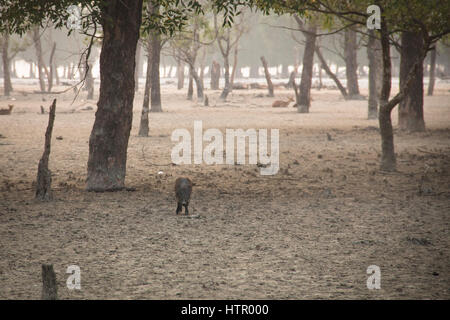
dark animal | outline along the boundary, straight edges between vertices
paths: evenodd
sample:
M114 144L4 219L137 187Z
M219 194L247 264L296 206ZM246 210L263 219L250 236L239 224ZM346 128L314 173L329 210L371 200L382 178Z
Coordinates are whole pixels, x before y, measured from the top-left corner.
M192 187L193 185L191 180L187 178L178 178L175 183L175 191L177 202L177 207L176 212L177 216L181 211L182 213L182 206L186 207L185 208L185 214L187 215L189 214L188 209L190 198L192 191Z

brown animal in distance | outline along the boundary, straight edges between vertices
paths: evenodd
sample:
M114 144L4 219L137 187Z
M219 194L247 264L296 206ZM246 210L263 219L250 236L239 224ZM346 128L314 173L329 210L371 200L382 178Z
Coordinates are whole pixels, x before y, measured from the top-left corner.
M9 109L0 109L0 115L10 115L12 112L13 107L14 109L14 105L8 105Z
M192 182L189 178L177 178L175 184L175 191L177 202L177 207L176 212L177 216L181 211L182 213L182 208L184 205L185 209L185 214L187 215L189 214L188 207L192 190L193 183Z
M274 101L272 105L273 108L281 108L288 107L289 104L294 101L293 97L289 97L287 101L279 100Z

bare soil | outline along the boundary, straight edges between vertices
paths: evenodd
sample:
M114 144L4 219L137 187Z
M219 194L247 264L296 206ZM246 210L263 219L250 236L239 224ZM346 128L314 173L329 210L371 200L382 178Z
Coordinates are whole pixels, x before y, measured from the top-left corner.
M142 101L142 91L136 95L133 125L128 151L127 184L129 191L109 193L89 193L84 190L88 155L88 142L95 115L95 101L80 101L87 95L84 91L73 105L72 92L58 95L50 161L53 178L54 200L49 202L35 201L33 185L43 148L48 115L40 115L40 104L49 109L52 96L31 93L37 86L15 86L13 114L0 119L0 299L39 299L41 294L41 263L54 264L59 286L59 297L63 299L450 299L450 84L438 84L435 95L425 98L426 133L395 132L395 144L398 157L398 172L388 173L379 171L380 139L377 120L367 120L367 101L344 101L336 90L313 90L311 114L298 114L294 108L272 109L273 100L290 96L293 92L277 89L275 98L260 97L266 90L235 90L224 103L217 99L221 91L207 91L211 107L185 100L185 93L167 85L163 87L163 113L150 113L150 138L137 137ZM261 176L255 165L171 165L171 132L177 128L185 128L193 132L193 120L203 120L204 129L247 128L280 130L280 172L274 176ZM190 177L195 184L191 204L191 216L175 216L174 180L181 176ZM81 268L81 290L66 289L67 267L74 264ZM366 270L370 264L381 268L381 290L368 290ZM6 108L11 101L2 100L0 108ZM397 108L392 117L397 124Z

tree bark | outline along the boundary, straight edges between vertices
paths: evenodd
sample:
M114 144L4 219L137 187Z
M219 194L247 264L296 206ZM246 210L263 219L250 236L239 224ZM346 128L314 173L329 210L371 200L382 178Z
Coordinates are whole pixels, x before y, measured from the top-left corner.
M4 90L4 94L5 96L9 96L13 89L11 81L10 68L10 60L8 52L9 46L9 35L6 31L3 35L2 59L3 63L3 68Z
M33 39L36 52L38 67L38 75L39 79L40 89L43 92L45 92L44 71L46 68L45 64L43 60L42 51L41 41L40 40L39 28L38 26L33 29Z
M399 128L403 130L407 130L412 132L423 131L425 130L425 124L423 114L423 64L416 71L412 85L406 93L405 91L405 98L400 102L398 112L398 119ZM400 67L400 87L404 84L410 70L421 54L421 50L423 45L423 40L420 33L412 32L403 32L401 38L402 45Z
M143 0L110 0L102 8L102 26L104 35L100 57L100 93L95 120L89 142L89 158L88 162L87 191L109 191L120 190L125 187L125 180L128 142L132 123L134 90L135 55L141 21Z
M260 58L262 62L264 69L266 79L268 86L268 96L270 97L274 97L274 89L273 84L271 80L271 76L269 71L267 62L264 56L261 56Z
M348 96L351 100L351 98L360 96L360 90L359 92L357 69L358 69L357 58L357 36L355 30L351 28L347 28L345 31L345 44L344 49L345 53L346 72Z
M369 87L368 110L368 119L378 119L378 101L379 97L377 89L377 77L378 61L376 57L376 50L378 50L378 46L376 44L377 40L375 36L375 32L373 30L369 30L369 35L367 47L367 52L369 63Z
M140 124L139 131L138 135L142 137L148 137L149 131L149 117L148 117L150 105L150 95L152 82L151 79L152 71L151 73L152 65L152 52L151 39L152 38L148 37L146 46L147 50L147 63L146 78L144 92L144 96L142 108Z
M430 59L430 63L429 82L427 95L429 96L432 96L434 91L435 81L436 62L437 50L436 46L431 50Z
M233 67L230 80L230 87L232 91L233 86L237 71L238 57L238 44L236 44L234 50L234 56Z
M197 96L198 100L203 101L204 96L203 91L203 85L196 71L193 66L190 66L191 71L190 72L195 82L197 90Z
M315 48L317 26L313 23L308 25L308 33L304 32L305 41L305 45L303 57L303 66L301 78L300 87L299 100L297 104L299 114L300 113L309 113L310 103L310 94L312 82L313 68L313 64Z
M35 198L41 200L46 201L52 199L51 182L52 182L51 172L48 167L49 159L51 148L51 140L55 115L56 99L54 99L49 112L49 119L47 129L45 134L45 138L44 151L42 156L39 162L38 169L36 185L36 189Z

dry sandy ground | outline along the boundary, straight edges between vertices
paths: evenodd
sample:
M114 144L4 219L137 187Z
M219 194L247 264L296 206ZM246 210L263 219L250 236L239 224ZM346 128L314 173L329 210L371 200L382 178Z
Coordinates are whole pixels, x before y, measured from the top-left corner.
M52 97L20 93L34 90L37 86L16 88L13 115L0 117L0 219L0 299L39 299L41 291L41 263L53 263L57 274L60 298L67 299L346 299L450 299L450 84L440 83L434 96L425 98L426 133L395 132L398 172L389 174L378 171L380 143L377 120L366 121L367 101L342 101L337 91L313 91L313 103L310 114L298 114L293 108L271 109L273 98L256 97L265 90L235 91L225 104L218 101L219 92L207 91L212 107L206 107L185 100L185 91L178 91L166 85L163 90L164 113L150 115L150 138L139 138L137 134L143 93L137 94L128 154L127 185L137 190L111 193L89 193L84 191L89 137L95 114L95 101L79 101L87 94L83 91L79 99L71 106L71 94L59 95L50 161L55 200L42 203L34 200L33 184L42 152L48 117L39 113L39 105L49 106ZM193 120L203 120L203 128L256 128L280 128L280 172L274 176L262 177L255 165L223 166L192 165L170 166L171 132L178 127L193 131ZM189 176L195 183L191 206L192 217L176 216L173 184L178 176ZM73 263L81 267L81 290L67 290L65 269ZM381 290L368 290L366 269L370 264L381 267ZM277 90L277 98L292 95L289 91ZM6 107L8 101L2 100L0 107ZM93 106L94 110L82 111L87 106Z

